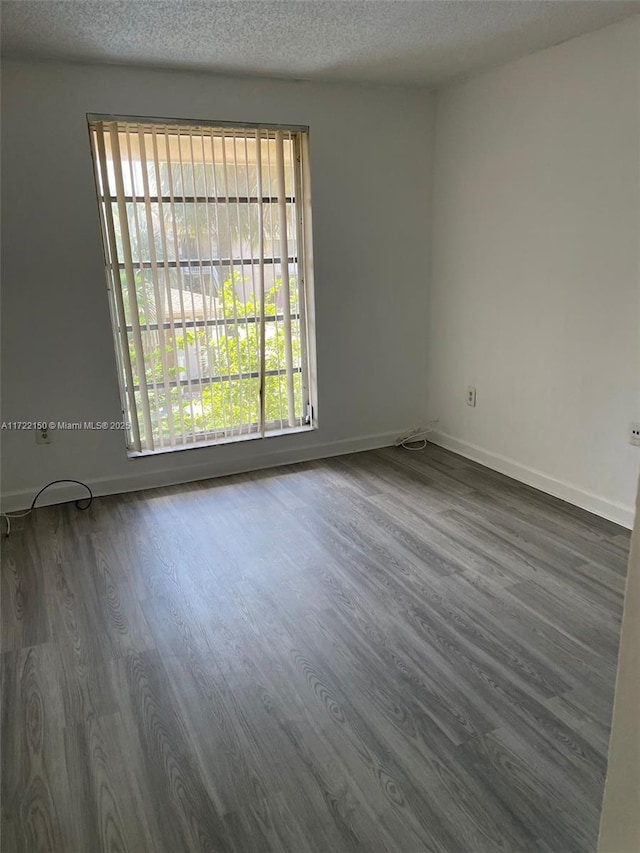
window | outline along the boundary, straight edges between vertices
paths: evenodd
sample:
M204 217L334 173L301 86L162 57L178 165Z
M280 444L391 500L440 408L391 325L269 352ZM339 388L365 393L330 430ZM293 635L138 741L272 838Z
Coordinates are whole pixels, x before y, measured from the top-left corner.
M128 446L133 455L312 428L314 424L312 304L305 249L309 244L307 130L264 126L233 126L160 120L88 116L93 152L124 414L129 425Z

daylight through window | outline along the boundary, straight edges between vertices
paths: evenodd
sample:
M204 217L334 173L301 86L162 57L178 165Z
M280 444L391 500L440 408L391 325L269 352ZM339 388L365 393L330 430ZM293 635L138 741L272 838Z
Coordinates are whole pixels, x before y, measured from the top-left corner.
M309 233L306 166L307 134L304 129L220 126L143 120L90 117L89 127L94 157L124 411L130 426L128 445L132 452L148 452L272 434L313 426L312 394L310 389L311 309L304 253L305 235Z

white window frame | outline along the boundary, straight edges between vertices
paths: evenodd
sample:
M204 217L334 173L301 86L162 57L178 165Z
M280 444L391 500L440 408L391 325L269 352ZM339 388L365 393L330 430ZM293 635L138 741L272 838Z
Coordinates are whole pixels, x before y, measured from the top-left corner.
M105 265L123 416L130 426L126 433L128 454L133 457L259 438L267 438L317 428L315 313L313 290L309 161L309 127L303 126L87 114L104 249ZM129 334L133 339L133 348L145 364L141 332L167 328L167 323L140 322L134 286L129 291L130 305L132 296L138 323L125 321L121 269L130 286L134 279L133 270L154 267L154 282L160 266L181 269L185 262L181 260L132 263L131 251L124 234L118 251L112 204L118 205L120 223L126 218L126 203L145 203L145 211L162 202L161 195L152 196L145 184L145 197L125 196L122 175L123 157L113 175L107 176L104 134L108 132L111 143L116 146L123 127L132 132L135 126L148 134L150 127L162 129L165 134L184 134L198 131L212 135L219 130L225 147L225 133L241 134L240 139L256 139L256 151L260 151L260 138L275 143L276 150L286 132L293 147L293 196L273 196L270 188L268 200L261 191L255 201L258 205L260 228L260 250L257 257L243 258L240 264L259 264L263 293L265 263L280 264L281 276L289 287L289 265L294 263L296 273L298 314L275 311L284 327L286 368L267 371L265 367L265 324L274 318L265 316L264 301L260 301L259 316L251 317L250 322L259 323L261 343L259 374L230 374L230 378L259 378L260 388L259 417L257 423L231 425L219 430L194 430L168 442L160 435L159 443L154 440L148 396L154 385L145 377L146 406L137 406L135 393L142 387L136 381L129 351ZM281 245L288 258L264 258L264 203L277 204L286 224L286 202L295 202L295 256L290 259L286 234ZM286 374L288 410L286 420L265 421L265 377ZM292 368L290 322L294 317L300 324L301 365ZM303 414L293 417L292 372L302 373ZM220 324L219 318L187 322L183 313L181 321L176 321L173 330ZM234 258L211 257L211 266L230 266L233 276ZM188 382L204 386L225 379L210 376ZM202 268L202 261L189 258L185 270L192 277L192 262ZM185 384L179 379L169 383L173 389ZM225 203L219 199L207 199L205 203ZM183 272L177 277L184 289ZM108 195L102 191L103 185L109 189ZM167 384L166 369L162 381Z

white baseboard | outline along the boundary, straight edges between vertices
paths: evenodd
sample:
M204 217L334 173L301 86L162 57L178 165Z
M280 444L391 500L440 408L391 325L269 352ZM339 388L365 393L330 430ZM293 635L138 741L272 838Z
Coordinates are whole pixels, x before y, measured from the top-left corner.
M633 528L634 508L630 505L626 505L611 501L522 464L513 459L489 451L470 443L441 432L432 432L429 437L430 442L533 487L591 512L629 529Z
M218 477L390 446L394 444L399 431L392 432L316 444L298 448L287 447L271 450L249 459L241 453L209 465L200 464L162 470L144 471L140 469L140 460L131 461L135 469L131 474L100 478L88 481L95 497L148 489ZM613 502L517 462L441 432L432 432L429 436L430 442L538 489L617 523L629 529L633 527L634 507ZM79 486L62 484L48 489L38 501L39 507L81 499L87 493ZM28 489L5 493L1 499L3 513L27 509L42 483Z
M392 432L321 443L299 447L282 447L250 456L240 450L232 456L226 455L224 461L207 464L193 464L161 470L143 471L144 458L131 460L132 474L86 480L95 497L180 484L330 457L394 445L398 430ZM80 486L71 484L60 484L49 488L38 500L38 507L73 501L86 496L86 490ZM2 512L14 512L28 508L43 483L28 489L4 493L1 498Z

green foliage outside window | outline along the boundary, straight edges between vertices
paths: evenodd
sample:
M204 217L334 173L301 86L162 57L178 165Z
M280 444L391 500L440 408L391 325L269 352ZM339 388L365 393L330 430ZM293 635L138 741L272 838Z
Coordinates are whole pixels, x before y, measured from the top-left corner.
M201 294L208 304L207 317L219 317L221 324L185 329L143 330L144 372L152 417L153 440L156 446L173 433L178 439L183 432L240 434L256 431L259 420L260 356L260 305L238 272L234 272L214 294ZM265 371L284 371L280 374L265 376L265 422L287 425L287 400L285 368L285 341L280 294L283 279L275 278L274 285L265 292ZM153 285L138 273L136 277L136 294L141 325L167 322L169 309L159 311ZM294 369L301 364L300 322L298 318L297 280L293 276L290 280L290 304ZM301 418L303 407L301 374L297 371L294 375L295 418ZM142 370L138 363L131 333L129 333L129 349L136 385ZM124 286L125 316L131 317L127 290ZM162 376L180 382L180 387L167 387ZM191 292L183 289L184 304L190 305ZM190 386L187 381L202 376L203 380ZM136 393L137 411L141 411L139 389ZM139 416L141 433L144 442L144 426ZM209 376L213 381L204 381Z

